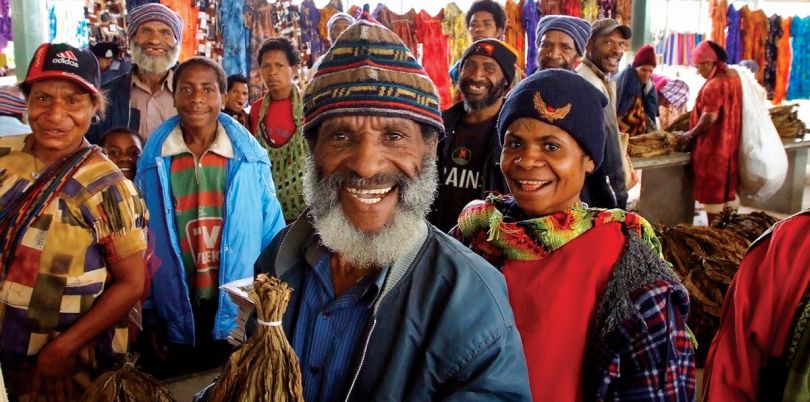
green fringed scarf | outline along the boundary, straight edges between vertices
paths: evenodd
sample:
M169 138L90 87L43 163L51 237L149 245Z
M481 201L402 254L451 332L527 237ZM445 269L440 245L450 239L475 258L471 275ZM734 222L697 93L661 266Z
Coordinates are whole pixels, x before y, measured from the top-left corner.
M485 201L475 201L466 207L461 213L457 230L463 242L494 264L501 265L506 260L537 261L596 226L614 222L621 222L629 230L635 230L644 242L662 256L661 245L655 234L651 225L641 216L618 209L610 209L590 208L582 203L566 211L537 218L527 218L510 195L490 195Z
M271 165L271 171L276 188L277 197L281 205L285 221L295 220L305 209L302 180L306 167L306 157L310 152L308 144L302 133L303 119L302 103L298 89L293 84L291 96L294 123L296 127L296 131L286 144L276 148L272 146L268 140L265 122L265 117L272 98L270 92L267 93L262 103L258 119L257 132L257 138L262 146L267 150Z

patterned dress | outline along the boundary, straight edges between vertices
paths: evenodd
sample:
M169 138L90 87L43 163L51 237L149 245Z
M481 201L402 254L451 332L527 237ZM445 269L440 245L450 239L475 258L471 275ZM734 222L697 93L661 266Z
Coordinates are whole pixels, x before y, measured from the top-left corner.
M772 100L776 81L776 77L778 57L778 47L780 39L783 33L782 28L782 19L779 15L774 15L769 18L768 36L765 51L765 61L763 77L763 84L768 94L768 98Z
M789 81L792 56L791 43L790 44L792 17L786 17L781 20L782 34L778 43L776 74L774 90L772 102L776 105L780 104L786 97L788 79Z
M804 17L793 17L790 30L792 41L792 51L793 55L790 73L790 78L787 93L787 99L789 100L810 98L810 16Z
M742 90L740 78L724 64L719 63L713 76L708 79L699 92L691 117L690 127L694 128L703 113L718 113L717 121L699 136L691 156L695 180L694 198L703 204L721 204L735 199L738 179L738 152L740 143L742 114Z
M109 264L122 260L147 248L145 229L148 215L141 196L130 181L125 179L115 165L99 152L91 152L72 175L67 175L55 198L43 204L43 208L24 231L18 243L6 253L0 254L0 266L5 266L5 274L0 283L0 341L1 359L8 386L18 394L26 393L31 367L38 352L52 339L69 328L92 307L109 280ZM35 159L25 141L26 136L0 137L0 210L10 208L11 201L22 192L29 190L34 182ZM126 317L121 317L119 323L103 332L79 351L75 370L97 376L99 364L109 364L114 355L127 352L128 332ZM20 375L9 379L15 373Z
M426 72L434 82L438 91L440 98L440 106L443 110L452 106L452 100L450 96L450 78L447 73L449 69L448 60L448 38L444 33L442 29L442 24L443 14L441 10L437 16L430 16L426 11L422 10L416 16L417 37L422 46L422 55L421 62L424 67Z
M522 72L525 68L525 53L526 43L522 17L522 9L519 4L512 0L507 0L504 7L507 18L505 34L505 42L509 44L518 51L517 63L517 69Z

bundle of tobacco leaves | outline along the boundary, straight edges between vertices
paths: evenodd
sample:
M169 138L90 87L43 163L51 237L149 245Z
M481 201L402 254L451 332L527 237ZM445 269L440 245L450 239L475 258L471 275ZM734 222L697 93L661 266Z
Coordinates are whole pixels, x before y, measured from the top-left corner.
M632 157L650 157L669 154L670 152L686 151L688 141L685 136L678 135L665 131L658 130L648 133L634 136L629 138L628 149L628 155Z
M719 219L715 220L711 226L730 230L745 238L750 242L756 240L759 236L776 223L778 219L763 212L754 212L747 214L739 214L726 210Z
M175 402L169 391L154 378L150 375L139 371L134 364L137 357L128 355L121 369L107 372L99 376L87 389L82 398L82 402Z
M691 111L688 111L676 117L669 126L664 128L665 131L672 132L676 132L685 131L689 130L689 125L690 121Z
M665 259L673 265L673 269L680 277L690 296L690 310L687 323L695 335L700 346L696 354L696 360L699 366L703 365L710 344L719 327L721 311L726 292L735 274L744 255L751 243L778 220L759 211L749 214L736 214L727 209L712 227L697 226L682 224L670 228L661 226L655 228L661 242Z
M780 137L787 138L802 137L806 131L806 126L798 117L798 104L789 104L787 105L775 106L769 110L771 119Z
M244 401L261 402L303 402L300 366L298 359L287 339L280 324L289 301L292 290L284 283L275 278L260 273L255 280L249 294L255 305L258 322L256 333L251 336L243 346L232 354L212 392L211 400L218 402L240 402Z

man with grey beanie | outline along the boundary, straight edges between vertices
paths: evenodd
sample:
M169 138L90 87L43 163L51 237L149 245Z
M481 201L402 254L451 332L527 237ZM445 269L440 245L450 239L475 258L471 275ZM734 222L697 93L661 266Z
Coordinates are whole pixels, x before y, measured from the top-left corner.
M585 20L575 17L563 15L549 15L542 18L537 25L536 36L538 71L550 68L560 68L573 71L583 56L586 44L591 32L590 24Z

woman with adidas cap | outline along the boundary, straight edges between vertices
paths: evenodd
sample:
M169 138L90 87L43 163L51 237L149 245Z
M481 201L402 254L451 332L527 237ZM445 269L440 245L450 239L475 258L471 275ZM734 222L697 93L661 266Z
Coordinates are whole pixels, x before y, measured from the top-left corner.
M685 323L688 306L688 294L662 257L660 245L649 223L640 216L618 209L590 208L578 199L585 177L601 164L606 139L602 120L607 98L583 78L567 70L549 69L531 75L512 90L505 101L496 126L502 144L501 165L511 196L489 196L486 200L470 203L462 212L453 235L502 270L527 360L532 396L535 401L603 401L610 400L689 401L694 399L695 369L691 343Z
M13 400L28 396L32 400L43 397L50 401L78 400L84 386L110 364L116 355L125 352L128 344L126 315L143 293L146 211L143 201L133 185L99 149L85 141L84 134L104 109L105 97L99 90L100 75L97 59L89 51L62 44L43 44L36 50L21 89L27 101L27 113L33 134L0 138L0 304L0 357L7 386Z

